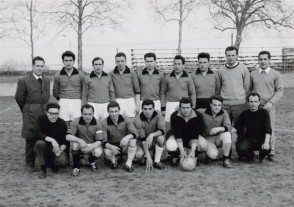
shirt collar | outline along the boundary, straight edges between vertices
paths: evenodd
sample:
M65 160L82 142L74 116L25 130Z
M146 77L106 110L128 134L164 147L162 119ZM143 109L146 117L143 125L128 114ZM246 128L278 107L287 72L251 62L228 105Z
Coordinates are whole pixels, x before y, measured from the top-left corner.
M195 111L193 110L192 110L190 115L188 121L192 119L193 118L197 117L197 115ZM182 118L185 119L185 118L181 113L179 110L177 113L177 117L178 116Z
M262 71L266 72L268 74L271 68L269 67L264 70L261 70L263 69L259 68L259 73L264 72Z
M229 66L228 64L224 65L229 69L232 69L238 66L239 64L238 60L233 66Z
M188 77L188 75L184 70L181 76L182 77ZM175 76L175 72L173 70L170 75L171 76Z
M148 121L148 120L142 111L140 114L140 119L143 121ZM151 121L155 116L156 118L157 113L158 112L154 111L151 117Z
M208 107L207 109L206 107L205 113L212 116L213 115L210 107ZM216 116L219 116L223 114L224 112L221 108L220 112L217 113Z
M64 66L60 72L60 75L67 75L67 71L66 73L65 68ZM79 74L79 71L75 68L74 67L71 75Z
M36 79L37 81L40 77L42 80L42 75L38 76L33 73L32 72L33 75Z
M142 75L149 74L148 70L146 69L148 68L144 68L142 72ZM154 67L153 73L150 75L155 74L159 74L159 71L155 68Z
M82 116L81 116L79 120L79 124L82 125L86 125L86 123ZM96 125L97 123L95 118L93 117L90 123L90 125Z
M213 74L214 73L209 67L206 74ZM196 74L202 74L202 73L199 68L196 70Z
M90 78L97 77L99 77L97 75L93 70L90 74ZM101 78L103 76L108 76L108 74L103 71L102 72Z
M115 124L110 117L109 115L107 119L107 124L110 125L115 125ZM121 114L119 114L118 120L117 124L118 124L124 121L125 120Z
M130 69L127 65L123 73L124 74L130 73ZM114 70L114 73L120 73L117 66L116 66Z

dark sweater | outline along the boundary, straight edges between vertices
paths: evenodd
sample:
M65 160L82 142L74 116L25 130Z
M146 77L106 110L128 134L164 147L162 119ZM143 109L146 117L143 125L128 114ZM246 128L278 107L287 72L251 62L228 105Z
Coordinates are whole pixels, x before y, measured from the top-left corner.
M42 115L44 116L40 116L37 122L37 125L36 130L37 128L38 139L43 140L48 136L56 140L59 145L65 145L67 146L68 144L65 138L65 137L67 133L67 127L66 122L62 119L58 118L56 122L55 123L51 123L48 119L46 115Z
M250 140L248 141L253 141L264 142L265 136L265 134L272 134L272 130L271 125L269 114L266 110L259 108L257 111L253 112L249 111L251 110L246 110L241 114L237 123L235 126L236 127L238 136Z

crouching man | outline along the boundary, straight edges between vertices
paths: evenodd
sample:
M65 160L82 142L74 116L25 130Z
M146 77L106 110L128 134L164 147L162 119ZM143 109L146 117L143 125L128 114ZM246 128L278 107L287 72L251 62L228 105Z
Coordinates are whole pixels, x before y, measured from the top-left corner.
M57 172L59 167L63 167L67 166L68 162L67 155L65 151L69 145L65 138L67 130L67 126L64 120L59 118L59 112L60 108L59 104L51 102L47 105L46 110L46 115L40 116L37 122L37 126L36 128L38 136L38 139L35 145L36 153L40 163L41 167L41 171L38 177L42 179L46 178L46 172L47 166L51 168L53 173Z
M199 148L205 151L207 157L213 160L217 158L218 152L217 148L222 147L223 151L223 165L226 169L231 167L229 160L229 155L231 148L231 124L229 116L227 112L222 109L222 105L223 101L222 97L218 95L214 95L209 98L210 107L203 109L196 110L202 115L204 126L201 137L200 135L198 140Z
M260 103L260 95L257 93L251 93L247 98L249 109L244 111L240 116L238 121L235 127L237 129L238 139L236 143L236 150L240 160L241 159L246 158L250 162L254 160L255 156L254 151L259 151L259 161L262 162L265 156L269 155L270 149L270 140L272 132L270 117L268 111L259 107Z
M106 163L110 166L111 169L117 169L117 163L123 161L122 154L127 154L127 159L126 163L125 168L128 172L134 171L132 164L134 158L136 154L137 147L136 143L136 139L138 135L136 130L131 120L126 116L120 114L120 105L116 102L112 101L108 104L107 108L109 116L102 121L103 131L103 139L104 137L103 143L104 151L106 159ZM119 156L118 159L116 158L117 154Z
M164 166L160 161L161 157L165 144L165 136L164 138L165 130L165 121L162 116L160 111L155 111L155 103L151 100L147 99L142 102L142 112L138 115L134 121L135 127L137 128L139 135L139 143L138 147L137 152L141 154L146 154L141 161L141 165L146 165L146 170L152 170L153 166L158 169L163 170ZM150 153L149 149L155 150L154 159L154 163Z
M78 176L80 172L80 155L85 154L89 155L88 159L90 163L91 167L93 171L97 171L96 159L100 158L103 152L102 143L103 138L102 129L102 125L100 121L94 118L94 107L88 104L84 104L81 109L82 116L75 119L73 121L70 125L68 132L66 136L67 141L72 142L72 151L73 165L73 169L72 176Z
M185 97L180 100L179 105L179 111L172 112L171 119L171 126L173 135L169 137L166 143L166 148L171 156L171 166L177 166L180 161L187 156L189 156L197 159L198 155L196 150L198 143L198 138L203 128L203 122L200 112L195 112L192 108L192 101L189 97ZM190 148L188 155L184 148ZM179 157L180 154L180 159Z

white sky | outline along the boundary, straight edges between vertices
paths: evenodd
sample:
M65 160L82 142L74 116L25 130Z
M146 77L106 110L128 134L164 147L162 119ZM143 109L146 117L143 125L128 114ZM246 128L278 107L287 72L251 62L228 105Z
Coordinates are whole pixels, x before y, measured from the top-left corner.
M106 29L103 33L98 29L94 29L85 33L83 38L84 48L83 52L84 56L83 63L85 69L91 69L91 61L94 57L99 56L105 60L105 70L108 71L115 66L114 57L116 53L116 49L126 53L128 57L128 65L131 65L130 55L131 49L161 49L177 49L178 27L175 22L169 23L165 23L161 18L154 18L154 14L151 10L146 0L142 0L138 1L132 0L133 4L133 11L127 14L127 20L124 26L124 31L115 31ZM213 51L209 48L224 48L230 45L231 39L230 31L222 33L214 29L209 16L208 8L204 7L196 14L191 16L188 23L183 28L183 50L193 48L196 56L199 51ZM54 33L52 30L48 35L38 41L35 48L35 56L38 55L44 57L47 65L61 64L61 54L66 50L71 49L77 56L77 38L75 33L71 32L64 33L65 37L61 34L56 38L53 39ZM273 31L267 31L265 32L254 29L246 32L246 37L243 39L242 46L267 49L271 51L279 47L294 47L294 31L279 32ZM9 63L13 62L19 64L30 64L30 48L18 39L0 39L0 64ZM293 5L294 7L294 1L291 1Z

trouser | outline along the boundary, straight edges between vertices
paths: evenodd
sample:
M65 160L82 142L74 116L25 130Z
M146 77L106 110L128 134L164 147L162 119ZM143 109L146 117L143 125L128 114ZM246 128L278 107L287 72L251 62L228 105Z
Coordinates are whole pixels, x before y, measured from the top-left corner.
M223 109L227 111L230 117L230 119L232 123L232 124L236 124L238 120L241 113L247 109L247 105L245 102L244 104L232 105L223 104Z
M206 108L210 107L209 98L197 98L196 101L196 109L202 108Z
M245 158L249 161L253 160L255 155L254 156L254 151L259 151L261 154L258 156L265 156L269 154L270 150L263 150L262 147L263 142L257 141L250 141L246 139L242 139L244 140L238 140L236 143L236 150L239 157L240 158Z
M34 147L36 140L26 140L25 147L25 155L26 165L29 167L34 167L35 163L35 159L36 155L34 149Z
M37 140L35 145L36 151L37 156L39 160L41 166L52 167L50 168L57 167L64 167L67 165L68 159L67 161L67 156L65 152L63 152L60 156L56 156L52 150L53 148L51 144L52 143L47 143L46 141L42 140Z

